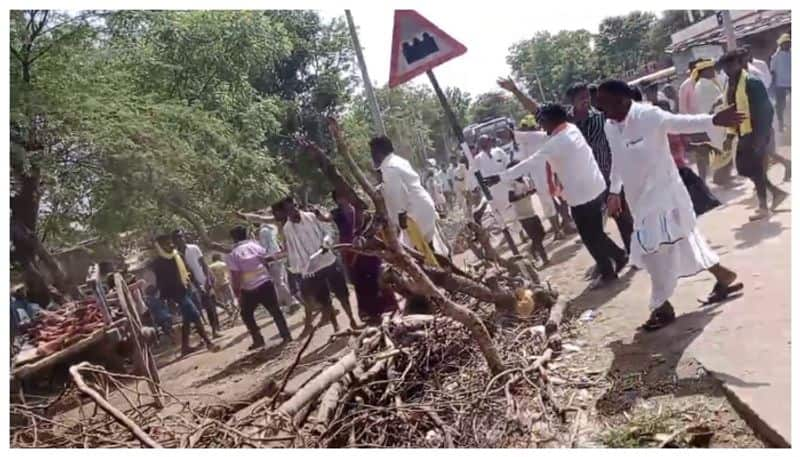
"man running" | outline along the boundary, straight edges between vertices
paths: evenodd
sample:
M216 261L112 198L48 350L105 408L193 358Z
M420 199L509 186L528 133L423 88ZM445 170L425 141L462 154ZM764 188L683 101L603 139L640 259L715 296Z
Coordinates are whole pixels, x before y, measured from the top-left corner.
M668 142L668 134L684 134L707 130L713 125L728 127L736 125L742 118L733 106L714 115L676 115L651 105L633 102L631 89L624 81L608 80L599 85L598 103L608 119L605 128L614 159L611 176L611 193L608 198L608 211L612 213L620 211L622 204L621 190L623 186L634 217L634 241L631 254L631 263L645 267L651 278L650 317L641 328L648 330L656 330L674 321L675 314L669 299L676 288L678 279L707 270L713 274L717 281L708 299L709 303L724 300L729 294L742 289L742 284L735 284L736 274L719 264L719 258L706 243L696 226L696 218L691 199L674 165Z

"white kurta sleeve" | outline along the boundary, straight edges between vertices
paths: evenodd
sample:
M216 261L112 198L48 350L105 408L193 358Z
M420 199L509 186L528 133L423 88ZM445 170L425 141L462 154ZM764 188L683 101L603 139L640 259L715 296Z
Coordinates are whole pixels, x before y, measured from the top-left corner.
M499 174L501 181L513 181L522 176L532 174L535 168L536 162L532 159L542 152L540 151L512 167L507 169Z
M618 139L610 127L608 123L605 124L604 129L610 149L612 158L612 162L610 174L610 182L609 191L610 193L619 194L622 189L622 181L619 169L619 160L613 160L614 152L619 149L619 141Z
M396 222L398 213L408 212L408 192L400 172L392 168L387 168L382 171L384 187L384 197L386 201L387 210L391 219Z
M706 114L698 114L694 115L688 114L675 114L662 110L651 110L648 114L648 121L654 122L653 129L663 128L666 133L675 134L686 134L704 132L714 127L712 120L714 115Z

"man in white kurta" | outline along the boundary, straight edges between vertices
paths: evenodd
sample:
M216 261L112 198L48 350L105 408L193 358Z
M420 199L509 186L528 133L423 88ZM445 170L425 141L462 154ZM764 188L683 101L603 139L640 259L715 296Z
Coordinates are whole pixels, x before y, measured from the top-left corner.
M696 226L696 218L690 197L674 165L666 134L688 134L707 130L717 125L723 125L739 115L729 109L715 115L676 115L653 106L633 102L628 86L622 81L607 81L599 86L598 102L608 117L605 128L613 158L608 206L610 213L620 208L619 193L624 185L626 198L634 219L634 234L631 249L631 262L646 269L651 277L650 318L643 327L649 331L660 328L675 320L674 310L668 300L674 292L679 278L691 276L708 269L718 281L708 301L717 301L736 291L736 274L720 265L719 258L703 238Z
M405 221L400 220L404 217L408 217L416 223L425 241L433 246L434 251L447 255L448 250L437 230L436 222L438 218L433 199L420 181L420 176L406 159L393 153L393 147L389 139L385 137L373 138L370 144L373 160L378 165L382 178L382 194L385 200L390 223L394 226L402 229L403 241L408 245L412 244L410 238L406 232L407 226Z

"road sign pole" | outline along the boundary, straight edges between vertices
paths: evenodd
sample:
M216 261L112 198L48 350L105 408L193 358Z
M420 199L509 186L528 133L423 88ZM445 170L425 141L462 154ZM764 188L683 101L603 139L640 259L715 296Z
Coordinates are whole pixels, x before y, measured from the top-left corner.
M470 164L474 164L474 158L470 149L465 140L462 129L451 107L432 70L428 69L426 73L441 104L463 152L469 159ZM510 233L500 210L495 207L495 203L490 192L488 186L484 185L482 173L476 167L475 176L483 194L489 202L494 214L502 228L503 235L510 248L513 255L519 255L519 251Z
M386 135L385 127L381 115L380 108L369 77L361 46L358 37L356 28L350 10L345 10L345 13L352 42L354 48L356 53L356 57L360 70L364 84L366 96L372 113L375 135Z

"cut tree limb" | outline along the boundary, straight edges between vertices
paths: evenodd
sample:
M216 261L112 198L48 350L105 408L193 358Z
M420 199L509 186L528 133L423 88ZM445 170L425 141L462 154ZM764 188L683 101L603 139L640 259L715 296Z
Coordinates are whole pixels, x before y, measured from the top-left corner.
M352 371L356 366L357 358L355 352L350 351L335 364L324 370L320 375L316 377L304 386L293 396L279 407L278 411L292 417L296 414L308 403L314 400L334 383L340 380L343 376Z
M444 295L433 283L418 264L409 256L401 246L397 237L394 227L389 226L384 232L389 250L394 255L393 263L405 271L416 283L420 284L426 297L440 303L443 313L467 327L480 349L491 372L496 374L504 370L504 364L488 331L479 317L475 312L454 302ZM374 187L366 178L351 155L334 119L329 119L329 126L339 151L345 159L362 190L367 193L375 206L377 214L381 215L384 220L390 221L384 199Z
M79 364L71 366L69 369L70 374L78 389L94 400L97 405L122 425L129 429L134 436L146 446L150 448L159 448L163 447L140 428L140 427L127 416L112 405L95 390L87 385L80 373L80 368L91 366L88 362L83 362Z

